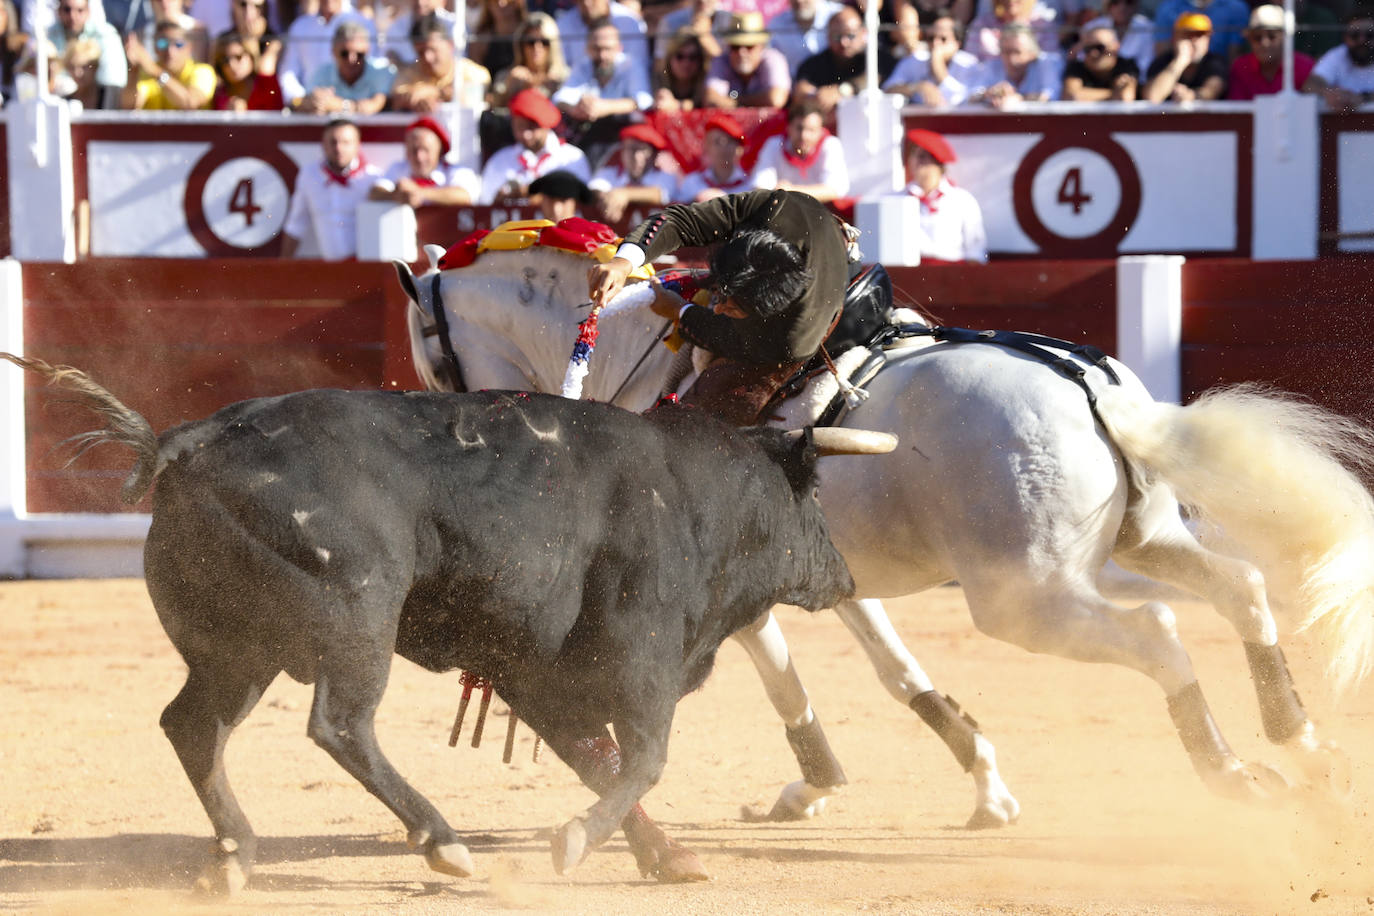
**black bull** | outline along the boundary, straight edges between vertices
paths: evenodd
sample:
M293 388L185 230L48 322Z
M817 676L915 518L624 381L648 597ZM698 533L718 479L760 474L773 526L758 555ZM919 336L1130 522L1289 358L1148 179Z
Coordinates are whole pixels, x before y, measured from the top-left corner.
M241 402L157 436L143 419L81 373L2 355L85 395L108 422L85 443L121 442L138 453L124 495L132 503L157 480L145 557L147 585L162 625L188 666L187 681L160 720L214 826L218 853L201 880L210 889L235 891L252 867L256 839L227 782L222 758L226 741L280 671L315 687L308 734L400 818L432 868L452 875L472 874L472 860L452 827L385 759L374 734L374 715L385 690L393 651L434 672L462 668L483 676L600 799L554 833L553 858L558 871L574 866L622 825L642 871L684 879L703 876L695 857L668 839L639 811L638 801L661 776L675 703L705 680L721 641L780 602L820 610L851 594L853 581L829 539L814 493L816 447L810 438L771 429L733 430L689 408L664 408L643 417L608 406L528 393L447 394L314 391ZM891 450L887 442L831 450Z

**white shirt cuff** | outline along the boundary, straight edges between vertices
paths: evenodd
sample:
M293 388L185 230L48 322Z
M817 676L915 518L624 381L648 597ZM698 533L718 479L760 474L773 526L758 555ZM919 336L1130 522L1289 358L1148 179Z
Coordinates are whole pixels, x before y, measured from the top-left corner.
M622 243L617 250L616 256L629 261L634 269L641 267L645 262L645 253L639 246L628 243Z
M682 306L679 313L678 319L680 322L683 316L684 316L686 311L695 304L689 301Z

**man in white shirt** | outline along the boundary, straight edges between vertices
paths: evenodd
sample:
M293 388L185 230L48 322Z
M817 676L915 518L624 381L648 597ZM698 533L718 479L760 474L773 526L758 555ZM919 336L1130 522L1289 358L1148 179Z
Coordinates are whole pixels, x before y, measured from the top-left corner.
M480 177L470 169L453 164L446 159L452 150L448 132L435 120L428 116L419 118L407 126L405 136L405 158L393 164L374 184L369 194L370 199L404 203L414 208L428 204L447 205L468 205L480 196Z
M739 124L727 114L714 111L706 121L704 131L701 168L683 177L674 197L674 202L698 202L751 189L749 176L738 164L746 137Z
M821 103L813 98L805 98L790 106L786 131L764 142L750 182L756 188L780 188L807 193L824 203L847 195L850 184L843 148L839 140L824 127Z
M480 204L506 203L527 200L529 183L539 176L558 170L569 171L585 182L590 176L590 168L585 154L577 147L560 140L553 130L561 121L561 114L555 105L537 89L524 89L512 98L509 107L512 118L512 131L516 142L499 150L491 156L482 172Z
M830 0L789 0L789 8L780 12L768 21L772 47L782 53L787 60L790 72L795 77L798 68L803 60L826 49L828 45L827 26L832 16L843 8L843 4Z
M678 179L655 166L658 155L667 149L666 139L648 123L625 126L619 133L620 143L617 161L597 170L587 186L596 194L606 219L617 223L631 206L658 208L670 202L676 190Z
M1348 16L1342 45L1334 48L1322 55L1301 88L1303 92L1321 95L1329 107L1339 110L1353 110L1374 99L1374 17L1366 8Z
M938 108L959 106L966 100L980 64L976 56L961 48L961 29L951 14L940 14L925 30L926 41L923 47L899 61L882 88L884 92L906 96L910 103Z
M918 231L907 236L906 244L917 247L922 261L959 262L988 260L987 244L981 209L972 194L954 184L945 173L947 166L957 158L945 139L937 133L920 128L907 131L905 160L910 181L902 193L916 197L922 203Z
M298 173L282 232L281 257L294 258L308 233L313 235L322 259L330 261L348 260L356 256L356 208L366 197L381 172L362 157L359 128L350 120L337 119L326 125L322 138L323 159L312 167L302 168Z

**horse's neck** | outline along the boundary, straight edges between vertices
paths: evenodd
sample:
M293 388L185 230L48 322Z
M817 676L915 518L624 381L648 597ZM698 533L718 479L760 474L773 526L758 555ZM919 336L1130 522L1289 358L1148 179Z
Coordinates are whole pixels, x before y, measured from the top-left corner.
M518 368L538 391L559 392L577 336L579 322L587 316L587 272L594 262L587 258L549 248L533 248L517 251L484 252L471 266L445 272L443 282L443 302L460 324L455 327L454 340L462 362L464 345L484 347L478 340L464 341L461 323L501 338L514 352L505 359ZM662 346L650 347L664 321L645 310L604 317L582 396L589 400L610 400L648 348L649 353L616 403L638 411L652 405L673 355ZM485 387L481 374L464 380L473 388Z

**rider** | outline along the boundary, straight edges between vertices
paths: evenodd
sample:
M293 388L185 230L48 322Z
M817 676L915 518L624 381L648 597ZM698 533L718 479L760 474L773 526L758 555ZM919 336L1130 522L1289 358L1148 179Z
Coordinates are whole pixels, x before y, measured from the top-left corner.
M651 308L660 316L677 321L680 336L716 356L682 400L711 412L736 425L752 425L773 395L819 348L839 317L849 275L848 239L843 223L816 199L802 192L763 189L690 204L668 206L630 232L612 259L589 270L589 292L593 303L610 302L634 268L682 248L718 244L710 258L711 306L685 305L660 295Z

